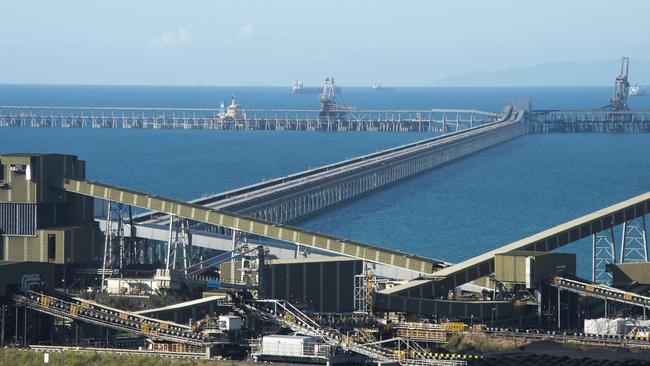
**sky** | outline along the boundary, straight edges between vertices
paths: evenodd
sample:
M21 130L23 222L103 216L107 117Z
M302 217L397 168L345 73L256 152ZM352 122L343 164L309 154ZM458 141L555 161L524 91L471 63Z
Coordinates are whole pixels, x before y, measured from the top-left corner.
M419 86L466 73L530 67L544 63L569 62L585 63L619 59L623 55L650 62L650 1L557 0L535 1L509 0L412 0L331 0L325 1L295 0L240 0L234 1L182 0L1 0L0 5L0 83L142 85L238 85L285 86L299 78L307 84L319 85L325 76L335 76L340 84L366 86L378 81L385 85Z

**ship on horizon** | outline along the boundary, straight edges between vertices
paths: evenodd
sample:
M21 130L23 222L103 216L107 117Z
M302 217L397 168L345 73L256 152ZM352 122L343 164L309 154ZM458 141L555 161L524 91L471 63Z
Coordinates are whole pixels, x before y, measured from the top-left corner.
M646 95L646 91L645 87L642 87L637 84L633 84L629 89L629 96L644 96Z
M320 92L320 88L310 87L308 87L304 86L304 82L301 80L296 80L292 82L291 91L294 94L317 94Z
M372 89L375 91L393 91L394 89L394 87L389 87L381 85L379 82L374 82L372 85Z

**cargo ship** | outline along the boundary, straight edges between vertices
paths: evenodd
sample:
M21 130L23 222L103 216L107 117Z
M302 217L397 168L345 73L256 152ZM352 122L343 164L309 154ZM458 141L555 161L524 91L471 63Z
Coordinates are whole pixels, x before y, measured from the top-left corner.
M372 89L375 91L393 91L394 89L395 88L391 87L384 86L377 82L375 82L374 84L373 82Z
M641 87L637 84L635 84L629 88L629 95L632 96L645 96L646 94L646 89L643 87Z
M291 87L292 93L300 93L303 89L304 83L300 80L295 80L292 84L292 89Z
M220 110L217 117L222 120L229 120L245 119L246 117L245 111L243 110L237 102L236 97L233 95L231 98L231 103L226 109L224 101L220 106Z
M312 87L308 87L304 86L304 82L300 80L296 80L292 82L291 91L294 94L318 94L320 90L319 88Z

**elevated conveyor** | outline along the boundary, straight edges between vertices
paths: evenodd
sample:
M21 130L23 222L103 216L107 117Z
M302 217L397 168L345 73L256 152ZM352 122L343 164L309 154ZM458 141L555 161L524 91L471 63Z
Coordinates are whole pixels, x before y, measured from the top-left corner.
M202 206L142 192L87 180L79 180L68 178L60 178L58 188L66 191L161 212L203 223L230 228L239 231L301 245L339 254L355 257L374 262L425 273L431 273L445 265L442 261L405 253L399 251L376 247L366 244L313 232L289 226L269 223L262 220L247 217L236 214L215 210Z
M452 160L493 144L484 145L476 142L485 136L507 128L522 120L523 114L511 107L496 121L393 148L327 165L267 181L191 201L191 203L202 205L214 209L232 212L262 218L262 210L280 201L286 201L293 196L306 191L317 191L336 182L346 181L411 160L434 152L452 148L462 143L473 142L475 149L462 148L460 153L442 157L438 163L419 169L411 169L407 176ZM135 217L135 222L164 224L169 218L159 212L148 212ZM268 221L287 222L311 213L311 209L304 210L296 215L276 217ZM373 183L372 186L358 190L362 193L379 188L391 181ZM504 139L516 137L517 133ZM316 210L324 208L319 206Z
M631 292L622 290L609 286L576 279L572 279L561 277L554 277L549 280L550 286L563 290L579 294L579 295L614 301L642 307L646 308L650 307L650 297L644 296Z
M135 334L155 340L172 342L198 346L208 346L217 343L195 331L188 326L152 318L141 315L112 308L89 301L71 297L65 294L49 290L47 293L32 291L25 291L13 294L13 301L30 309L58 317L75 320L121 331Z
M649 192L596 211L554 227L451 266L444 268L432 275L433 279L412 282L381 291L382 294L424 298L439 298L446 295L449 290L494 272L494 256L498 253L506 253L514 251L550 251L600 232L609 228L644 215L650 212L650 192Z

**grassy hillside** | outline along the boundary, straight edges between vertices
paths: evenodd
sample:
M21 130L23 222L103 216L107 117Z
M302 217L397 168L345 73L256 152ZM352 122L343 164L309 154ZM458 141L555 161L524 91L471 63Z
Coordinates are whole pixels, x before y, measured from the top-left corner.
M237 366L252 365L252 363L233 361L206 360L175 359L150 356L118 355L120 354L66 351L66 352L50 353L50 366L158 366L214 366L218 365L223 366ZM43 353L28 350L4 348L0 350L0 366L26 366L45 365L43 362Z

